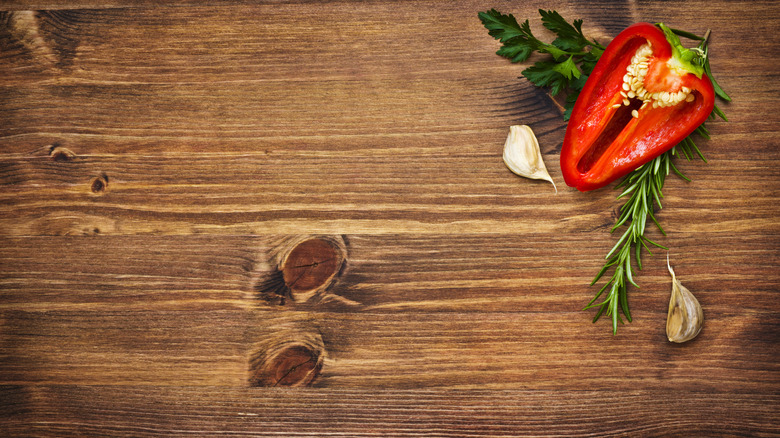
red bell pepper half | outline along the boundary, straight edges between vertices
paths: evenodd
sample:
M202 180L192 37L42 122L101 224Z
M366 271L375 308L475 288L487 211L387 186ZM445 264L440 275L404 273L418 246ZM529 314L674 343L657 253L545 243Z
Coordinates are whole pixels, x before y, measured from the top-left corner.
M697 53L682 46L676 35L663 24L637 23L625 29L609 44L590 75L574 106L568 125L561 153L561 167L565 183L582 191L593 190L604 186L648 162L670 149L694 131L713 111L715 94L712 83L696 60Z

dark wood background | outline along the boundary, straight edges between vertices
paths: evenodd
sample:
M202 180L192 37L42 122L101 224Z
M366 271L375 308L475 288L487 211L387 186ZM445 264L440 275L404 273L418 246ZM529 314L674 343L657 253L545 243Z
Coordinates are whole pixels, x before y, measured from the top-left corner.
M245 2L11 1L0 11L0 435L12 436L125 435L244 436L780 436L780 301L780 179L778 66L778 2L579 2L435 1ZM667 246L676 274L703 304L706 321L700 337L682 346L666 342L664 327L671 284L664 250L648 257L629 298L634 320L613 336L606 319L591 325L592 312L581 310L597 289L588 285L617 237L608 233L620 204L612 187L582 194L564 185L557 162L565 128L559 110L546 93L518 77L523 67L494 55L498 46L478 21L477 13L494 7L525 20L545 39L537 8L556 9L567 19L583 18L585 32L605 43L633 21L660 21L701 34L710 28L712 69L735 101L723 106L730 120L710 122L711 140L698 142L710 162L677 162L692 183L669 177L660 218L669 236L651 235ZM502 145L512 124L529 124L538 136L547 166L558 187L513 176L501 162Z

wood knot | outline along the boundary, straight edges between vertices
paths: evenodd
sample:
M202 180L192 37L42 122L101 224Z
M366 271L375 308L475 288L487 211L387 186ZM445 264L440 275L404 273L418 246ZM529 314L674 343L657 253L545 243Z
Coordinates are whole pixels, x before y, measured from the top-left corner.
M52 161L59 162L69 162L76 158L76 154L67 148L55 144L50 147L49 152L49 156Z
M250 358L249 371L249 385L254 386L309 386L318 378L321 373L325 357L325 351L321 336L317 335L302 335L298 332L298 339L284 339L284 335L292 335L290 332L274 337L282 340L277 343L270 342L265 346L260 346Z
M344 259L343 254L329 241L322 238L313 238L300 243L289 252L282 263L281 270L285 284L294 300L299 301L306 301L314 295L318 289L327 286L340 270Z
M74 10L58 10L44 11L20 10L0 13L0 32L7 35L6 42L26 52L27 57L41 66L43 71L59 72L64 68L72 66L79 43L79 26L83 22L82 11Z
M327 235L315 236L306 236L284 237L271 243L263 257L253 269L253 289L260 300L272 305L285 305L289 304L312 305L359 306L360 303L347 299L333 292L333 285L345 274L347 263L347 238L341 235L331 236Z
M100 195L104 193L107 189L108 183L108 176L104 173L99 176L93 178L90 184L90 189L93 194Z

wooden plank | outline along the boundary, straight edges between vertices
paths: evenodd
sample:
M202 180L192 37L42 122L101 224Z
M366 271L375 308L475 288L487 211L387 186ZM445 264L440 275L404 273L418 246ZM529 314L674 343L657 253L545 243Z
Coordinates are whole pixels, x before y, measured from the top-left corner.
M495 46L474 17L480 5L465 3L419 3L411 11L394 15L391 22L376 19L393 6L347 2L296 18L311 40L321 42L316 49L280 32L274 24L296 14L296 5L241 7L61 11L37 16L39 44L18 42L4 57L4 115L22 123L3 123L3 150L28 151L58 142L73 143L77 154L159 151L197 152L219 140L219 149L253 150L301 148L302 139L309 149L328 138L327 149L342 148L358 139L371 138L359 147L377 148L393 139L417 145L441 134L503 128L512 123L534 124L554 116L554 107L516 77L522 69L494 56ZM759 56L749 59L754 70L746 76L733 60L743 55L742 39L735 35L733 19L748 24L777 14L776 8L754 8L751 15L727 18L731 24L716 27L718 43L711 56L715 71L736 100L725 109L732 114L731 126L758 132L772 130L778 115L768 110L760 117L749 117L755 99L777 101L761 84L768 79L761 72L773 72L773 60ZM612 12L588 22L590 32L605 38L615 34L604 24L619 22L620 9L609 8ZM756 42L758 52L774 47L771 35ZM587 8L564 8L562 13L595 15ZM20 40L31 31L20 25L11 40ZM49 64L34 57L44 57L56 57ZM250 17L264 16L262 26ZM718 26L718 16L707 22ZM419 34L429 35L421 45ZM437 26L444 19L449 26Z
M132 386L249 387L258 372L280 377L257 383L262 386L289 386L301 383L283 379L296 365L259 360L265 353L302 346L322 363L311 385L322 388L379 388L548 389L627 391L654 388L723 391L727 388L771 395L778 384L777 352L772 349L780 327L776 316L758 313L722 314L709 310L707 326L697 340L683 348L665 341L663 313L636 312L638 321L622 329L619 340L611 340L612 334L602 326L590 326L581 313L522 310L509 313L495 312L475 323L475 312L387 313L248 312L239 310L177 311L97 311L1 312L4 329L2 369L6 385L127 385Z
M178 157L77 157L64 162L47 157L3 160L0 178L7 188L0 196L0 234L7 236L78 234L129 234L248 233L257 234L403 232L577 232L611 225L611 210L620 206L608 189L586 194L563 188L556 196L548 183L521 179L508 171L501 160L500 149L490 154L449 153L401 156L388 155L339 154L199 155L188 158L185 166ZM754 179L777 180L779 168L765 165L764 160L732 160L715 156L709 164L684 162L679 166L694 182L689 184L670 176L661 220L682 232L755 232L775 234L780 230L775 219L780 212L773 186L756 192ZM722 192L710 189L714 177L739 196L722 197ZM558 172L554 172L559 185L563 185ZM690 220L691 211L696 211L696 220Z
M383 390L367 392L360 390L341 389L288 391L275 389L216 388L207 391L191 388L109 386L105 387L73 386L0 387L6 430L12 436L34 435L81 436L180 436L229 434L239 436L373 436L406 437L438 436L445 437L532 436L655 436L678 435L681 431L693 435L744 436L766 437L779 435L778 424L770 419L778 417L778 395L665 389L624 391L573 391L569 392L522 390L485 391L477 390Z
M492 314L476 325L474 312L399 313L252 313L237 310L179 311L99 311L2 312L4 331L2 368L6 384L166 385L175 386L249 386L256 369L252 358L272 348L309 344L313 336L322 346L308 348L324 359L320 377L313 384L318 387L345 388L411 388L440 387L504 389L508 388L622 390L659 387L674 387L687 390L735 388L762 393L777 386L777 355L772 346L779 330L776 316L758 313L723 314L707 309L709 318L700 339L684 348L665 342L663 313L636 312L637 322L622 329L619 341L610 341L611 334L602 326L590 326L580 312L521 311ZM263 384L277 386L278 381Z
M603 324L589 325L590 312L580 310L596 290L586 285L599 266L595 257L579 266L565 266L541 253L539 242L556 242L545 251L579 247L590 253L584 242L556 241L545 235L530 238L526 247L503 235L449 236L347 236L345 267L322 294L296 300L287 289L266 290L261 280L274 274L274 248L288 248L276 238L159 236L154 246L133 237L75 237L14 239L2 245L3 300L0 372L8 384L247 385L253 356L283 345L318 339L314 348L323 359L321 377L314 384L329 387L464 387L601 388L606 384L617 389L665 385L692 388L731 386L759 391L777 385L777 353L771 346L777 338L779 324L770 291L780 287L777 276L765 275L777 262L777 254L755 242L741 242L752 251L727 252L738 240L705 243L714 251L728 253L714 265L693 239L675 236L687 257L675 259L676 273L699 298L706 312L705 329L697 340L683 348L666 342L663 329L670 287L669 277L657 256L647 262L641 281L644 288L631 294L634 320L615 339ZM723 289L722 285L742 281L744 287ZM282 302L266 299L277 294L288 299ZM604 366L611 368L613 377L603 376ZM583 257L579 255L563 255L564 261Z
M82 309L90 311L130 309L147 310L194 309L204 306L217 309L249 308L264 304L264 280L281 270L278 261L290 247L277 245L276 238L244 236L178 236L154 237L152 247L146 239L104 236L4 239L0 254L0 273L4 290L0 304L4 310L35 311ZM542 233L519 240L517 235L481 234L460 236L442 235L346 235L345 263L338 273L336 282L327 286L329 291L352 302L355 307L335 307L329 310L398 312L463 311L482 312L528 310L577 312L597 289L587 286L602 264L601 256L612 245L611 239L593 247L593 238L588 233L555 239ZM765 237L721 236L706 238L675 233L669 237L670 257L678 275L691 290L696 291L705 308L725 314L773 312L773 297L768 293L780 286L780 278L771 269L779 263L776 248L766 245ZM645 255L640 280L649 290L636 291L634 305L646 312L664 312L671 284L663 252ZM307 236L294 236L298 242ZM714 261L711 253L720 254Z

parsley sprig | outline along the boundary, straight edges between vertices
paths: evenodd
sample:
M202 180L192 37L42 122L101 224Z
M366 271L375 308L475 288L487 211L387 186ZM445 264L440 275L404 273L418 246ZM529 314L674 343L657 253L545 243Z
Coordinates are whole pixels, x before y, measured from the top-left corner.
M672 172L686 181L691 181L675 167L673 158L683 154L690 162L695 154L705 162L706 160L694 141L695 136L710 139L708 129L702 124L690 135L670 150L632 171L615 187L622 190L617 199L628 198L620 209L620 214L611 233L625 226L625 231L605 258L606 262L590 285L594 285L613 267L613 274L584 309L598 308L593 323L605 314L611 317L613 334L617 332L618 324L623 322L620 313L630 322L631 318L627 297L628 285L640 288L635 280L634 259L637 269L642 270L641 255L643 247L651 255L650 245L663 249L669 249L644 235L649 218L663 235L667 235L654 215L654 208L661 209L662 190L667 176ZM523 71L522 75L539 87L549 87L553 97L562 91L567 91L564 120L568 120L575 101L605 48L595 40L589 39L581 32L582 20L574 20L573 25L565 21L557 12L539 10L544 26L558 35L550 45L532 35L528 20L519 25L511 14L505 15L493 9L478 15L491 36L503 43L497 54L516 62L524 62L535 52L550 55L550 59L537 62ZM732 100L712 77L708 56L709 30L704 37L676 29L670 29L671 34L699 41L698 47L692 49L695 58L712 82L717 96L727 102ZM716 105L710 117L727 119L722 110ZM606 297L602 302L595 302L608 290Z
M526 61L534 52L550 55L549 59L540 60L520 73L538 87L549 87L551 96L556 96L564 90L567 94L565 105L564 120L568 120L577 97L605 48L595 40L586 38L582 30L582 20L574 20L573 24L568 23L557 11L539 10L544 27L555 33L557 37L550 43L545 43L532 34L528 19L520 25L512 14L504 15L494 9L477 14L491 35L503 44L496 53L509 59L514 63Z

